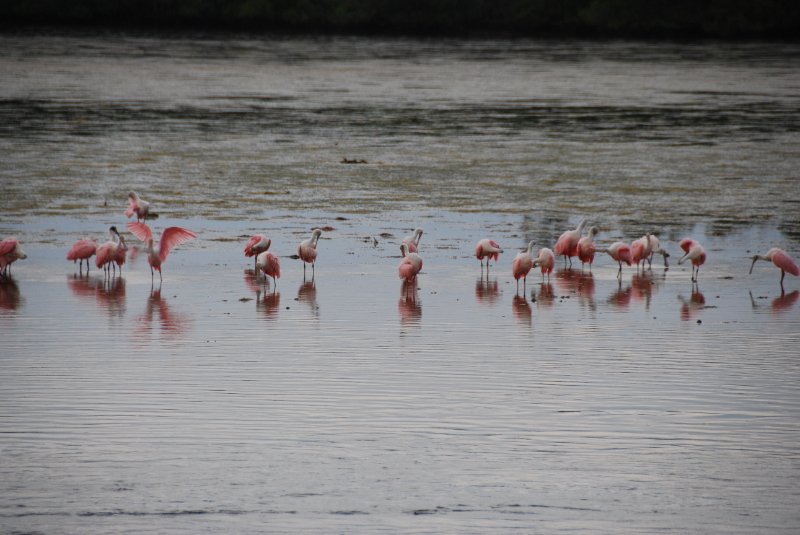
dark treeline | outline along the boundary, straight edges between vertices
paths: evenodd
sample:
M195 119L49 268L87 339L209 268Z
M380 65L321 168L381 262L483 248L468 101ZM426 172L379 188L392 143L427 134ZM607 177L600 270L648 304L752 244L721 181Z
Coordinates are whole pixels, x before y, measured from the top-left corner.
M796 39L800 33L800 0L434 0L60 0L1 0L0 19L6 28L24 25L99 26L158 28L202 27L259 30L432 34L497 33L531 36L594 36L739 38L743 37Z

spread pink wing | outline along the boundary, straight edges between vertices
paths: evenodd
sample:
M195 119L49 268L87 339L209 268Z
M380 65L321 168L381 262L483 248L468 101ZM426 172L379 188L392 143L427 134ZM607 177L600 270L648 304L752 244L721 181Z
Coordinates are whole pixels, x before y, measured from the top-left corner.
M163 263L166 259L170 251L176 246L197 237L195 233L187 229L179 227L168 227L163 232L160 240L159 249L159 257Z
M18 243L16 239L12 238L8 238L0 241L0 255L8 254L13 251L16 247Z
M128 222L126 226L129 231L142 241L146 242L152 238L152 231L148 225L144 223L140 222Z
M776 266L784 271L796 276L800 276L800 268L796 262L784 251L781 250L774 253L772 257L773 262Z

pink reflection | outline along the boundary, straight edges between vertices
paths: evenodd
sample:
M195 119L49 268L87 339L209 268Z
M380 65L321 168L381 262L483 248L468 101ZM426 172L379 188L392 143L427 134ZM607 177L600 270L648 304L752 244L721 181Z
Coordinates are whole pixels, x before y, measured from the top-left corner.
M646 310L649 310L652 299L665 277L665 274L657 275L650 271L643 270L634 274L631 279L632 298L636 301L644 301Z
M795 290L787 294L782 290L781 295L772 300L770 306L771 312L775 314L782 313L792 308L799 299L800 301L800 290ZM760 308L752 294L752 292L749 293L753 310ZM766 299L765 295L759 299Z
M491 305L497 301L500 295L499 287L497 279L491 280L491 281L482 277L476 281L475 290L475 296L477 301L484 304Z
M398 309L400 317L401 325L419 325L421 320L422 310L421 303L419 302L417 284L415 280L409 281L403 280L401 287L401 295L398 304Z
M532 310L530 304L525 296L515 295L512 299L512 312L515 318L523 324L532 325Z
M94 279L89 283L95 285L95 298L98 305L112 316L123 316L125 309L126 287L125 279L116 276Z
M257 309L269 320L273 320L277 319L278 314L280 307L280 292L272 292L266 291L262 298L257 299Z
M317 296L317 292L314 280L302 282L298 289L297 300L299 302L305 303L309 306L312 313L315 317L319 315L319 309L316 296Z
M17 284L11 277L0 277L0 309L5 310L16 310L21 305L22 301L21 295Z
M191 327L191 320L185 315L172 311L167 300L162 298L161 291L161 287L152 289L147 301L144 313L137 319L138 323L136 334L141 335L152 332L157 324L162 335L167 338L176 337L188 331Z
M679 294L678 299L682 302L680 313L681 319L685 321L691 320L697 313L705 308L705 298L703 294L696 285L693 286L691 297L688 300Z
M553 285L550 283L540 283L540 287L538 295L536 297L537 306L544 307L551 307L555 300L555 294Z
M629 285L623 289L621 280L618 285L618 289L608 297L607 302L614 308L621 309L629 307L632 295L632 287Z

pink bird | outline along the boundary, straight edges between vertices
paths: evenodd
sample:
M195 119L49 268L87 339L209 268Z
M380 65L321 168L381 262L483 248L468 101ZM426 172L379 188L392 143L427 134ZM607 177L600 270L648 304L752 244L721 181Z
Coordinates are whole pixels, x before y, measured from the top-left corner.
M317 255L317 251L316 249L318 241L322 233L322 230L317 228L312 231L311 237L301 242L298 246L297 253L299 257L303 262L304 272L304 278L305 280L306 268L306 264L309 263L312 265L312 280L314 276L315 262Z
M66 259L79 262L79 271L81 271L83 262L85 259L87 266L87 273L89 269L89 259L96 253L97 247L96 241L89 238L84 238L75 242L67 254Z
M265 251L256 256L256 268L264 273L266 282L266 276L272 277L274 287L276 287L276 279L280 277L280 266L279 259L275 254Z
M407 244L408 246L409 252L414 253L418 251L419 242L420 242L423 231L421 228L417 228L412 235L407 236L402 240L401 245L401 253L402 251L402 244Z
M147 249L148 261L151 268L151 281L154 275L154 270L159 271L160 281L163 281L161 267L165 261L170 251L176 246L197 237L195 233L187 229L175 226L164 229L160 239L158 252L155 251L152 231L146 223L136 222L129 222L126 227L139 239L146 243Z
M678 260L679 265L685 261L690 260L692 264L692 281L697 283L697 276L699 273L700 266L704 264L706 260L706 252L699 242L692 240L685 255Z
M401 249L403 256L398 268L399 278L404 279L408 282L414 280L419 272L421 271L423 264L421 257L416 253L409 251L409 245L405 243L401 244Z
M690 248L695 244L697 243L696 241L688 237L683 239L679 242L679 244L684 253L688 253Z
M576 229L567 231L562 234L557 241L553 249L556 256L564 256L566 265L568 259L570 269L572 266L571 257L577 256L578 252L577 246L584 228L587 222L587 219L582 219L579 225Z
M523 295L525 292L526 279L528 274L533 266L533 260L532 253L535 243L534 241L530 241L526 250L519 252L516 256L512 264L512 273L517 283L517 296L519 293L519 279L523 278Z
M257 271L257 257L262 253L268 251L271 245L271 240L265 236L260 234L256 234L251 237L244 248L244 255L247 257L256 257L254 260L256 266L255 268Z
M19 242L16 238L10 237L0 241L0 276L10 277L10 265L17 260L22 259L26 259L27 255L23 251Z
M636 264L638 270L639 264L644 269L644 263L646 260L651 267L653 255L657 253L662 255L664 259L664 265L668 268L668 263L667 259L669 255L660 245L658 238L646 232L646 235L632 242L631 247L631 257L632 263Z
M488 270L490 260L494 259L497 263L499 256L503 251L499 244L493 240L487 239L482 239L477 243L475 251L475 256L481 263L481 268L483 268L483 258L487 259L486 265Z
M795 276L800 276L800 268L796 262L783 250L779 248L772 248L763 256L755 254L752 258L752 262L750 270L751 275L756 261L761 260L772 261L774 265L781 270L781 275L780 284L783 289L783 282L786 272L787 272Z
M589 228L587 235L580 238L577 245L577 255L582 263L582 269L583 271L584 264L588 262L590 267L590 271L595 256L596 248L593 242L593 238L600 232L595 226Z
M120 275L122 272L122 266L126 261L126 257L128 248L122 235L118 235L119 243L113 259L115 263L120 269Z
M622 262L625 262L629 267L632 262L631 251L631 247L623 242L619 241L611 244L605 251L612 259L618 262L619 268L617 278L621 277Z
M129 202L129 206L125 213L126 217L130 218L134 215L136 215L138 221L146 220L149 214L153 219L157 214L150 214L149 209L150 203L139 198L136 192L132 191L128 193Z
M116 268L113 263L119 247L119 234L115 226L111 226L109 230L111 236L111 240L105 242L97 247L95 261L96 267L104 269L104 272L109 273L112 267L115 273Z
M553 270L555 261L555 256L553 251L548 248L541 248L538 252L537 257L533 262L533 267L540 267L543 280L546 274L549 282L550 274Z

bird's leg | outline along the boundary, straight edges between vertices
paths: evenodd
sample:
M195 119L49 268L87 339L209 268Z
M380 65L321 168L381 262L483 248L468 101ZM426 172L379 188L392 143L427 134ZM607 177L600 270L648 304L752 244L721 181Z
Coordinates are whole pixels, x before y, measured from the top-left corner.
M783 293L784 288L783 283L785 275L785 272L782 268L781 272L780 287L781 285L782 293Z
M617 278L620 279L620 284L621 282L621 273L622 265L621 267L621 262L622 261L618 262L619 267L618 271Z
M307 263L303 262L304 274L304 282L306 278L306 264Z
M516 295L520 294L519 293L519 279L517 279L516 282Z

